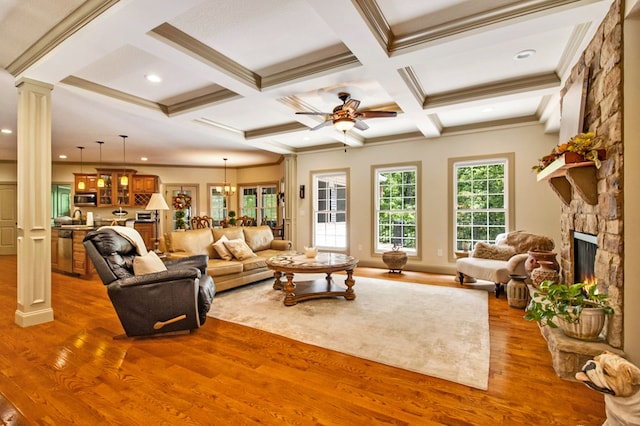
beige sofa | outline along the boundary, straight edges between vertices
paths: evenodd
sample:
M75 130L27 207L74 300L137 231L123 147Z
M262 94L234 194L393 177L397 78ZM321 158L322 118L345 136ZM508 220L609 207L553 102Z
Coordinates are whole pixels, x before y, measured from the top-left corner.
M465 275L495 283L495 293L498 298L504 286L509 282L511 274L526 276L525 263L528 257L528 251L538 250L549 251L553 250L555 246L553 240L547 237L523 231L514 231L498 235L494 244L478 242L468 257L456 259L456 268L461 285Z
M250 283L273 277L273 271L267 268L265 261L270 257L291 249L291 242L286 240L275 240L270 227L266 226L252 226L248 227L210 228L181 231L173 231L164 235L160 240L160 249L166 253L171 258L189 256L195 254L207 254L209 258L207 269L207 274L213 278L218 292ZM238 251L240 260L236 257L226 260L222 258L219 253L221 246L223 236L228 240L243 240L253 253ZM217 248L213 246L217 243Z

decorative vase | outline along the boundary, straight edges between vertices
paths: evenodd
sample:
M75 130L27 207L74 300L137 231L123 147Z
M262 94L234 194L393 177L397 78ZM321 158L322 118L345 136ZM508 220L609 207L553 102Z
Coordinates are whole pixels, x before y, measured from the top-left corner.
M558 324L566 336L587 341L594 341L599 340L599 337L605 324L606 316L604 309L600 308L583 308L579 319L575 322L569 322L561 318L558 318Z
M553 269L559 272L560 267L556 259L557 253L550 251L546 251L534 250L532 251L528 251L528 257L525 262L524 267L528 275L531 276L532 271L540 266L539 262L540 260L552 262Z
M390 274L395 272L401 273L408 260L407 254L404 252L399 250L400 247L394 245L392 251L387 251L382 254L382 259L389 269Z
M539 260L538 262L540 266L534 269L531 273L531 280L533 285L538 288L541 283L545 281L552 281L557 284L559 276L557 271L553 268L553 264L551 261Z
M507 284L507 298L509 306L511 307L523 309L528 305L529 299L529 291L527 285L525 281L528 277L523 275L510 274L511 279Z

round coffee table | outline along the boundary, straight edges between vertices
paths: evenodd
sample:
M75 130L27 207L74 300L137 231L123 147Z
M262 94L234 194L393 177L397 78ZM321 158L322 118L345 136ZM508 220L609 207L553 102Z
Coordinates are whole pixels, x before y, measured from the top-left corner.
M353 272L359 260L354 257L338 253L326 252L319 252L315 258L307 258L304 254L296 252L290 252L269 258L266 262L267 266L274 271L274 280L273 288L277 290L284 290L286 294L284 301L285 306L292 306L301 301L310 299L341 296L348 300L354 300L356 296L353 287L356 283L353 279ZM309 281L293 282L295 273L325 273L327 278ZM344 287L336 284L330 274L337 271L346 271L347 276ZM286 283L281 282L283 273L286 277Z

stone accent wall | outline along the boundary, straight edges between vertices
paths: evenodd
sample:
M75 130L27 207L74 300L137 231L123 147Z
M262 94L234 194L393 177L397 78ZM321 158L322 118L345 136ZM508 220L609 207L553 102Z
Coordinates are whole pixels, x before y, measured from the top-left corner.
M608 293L615 311L608 323L606 331L606 343L615 348L621 348L623 344L623 291L624 281L623 260L624 252L623 229L623 153L622 122L623 118L622 17L624 6L623 0L616 0L577 64L573 68L562 95L576 80L583 70L588 72L588 93L585 111L584 131L593 131L604 139L607 158L597 172L598 205L590 205L581 199L574 191L570 205L562 207L561 220L562 240L559 246L564 282L573 283L573 231L597 235L598 247L596 256L595 273L600 291Z

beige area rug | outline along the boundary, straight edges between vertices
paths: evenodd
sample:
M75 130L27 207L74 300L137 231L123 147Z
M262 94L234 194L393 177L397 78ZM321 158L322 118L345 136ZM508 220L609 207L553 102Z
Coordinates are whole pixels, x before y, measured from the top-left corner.
M356 297L354 301L337 298L307 300L290 307L283 306L284 292L272 290L273 279L216 294L208 315L215 318L255 328L328 349L485 390L488 386L490 348L488 314L488 292L481 290L463 289L389 281L354 276ZM335 274L335 283L343 283L346 276ZM321 278L325 275L304 275L304 279Z

